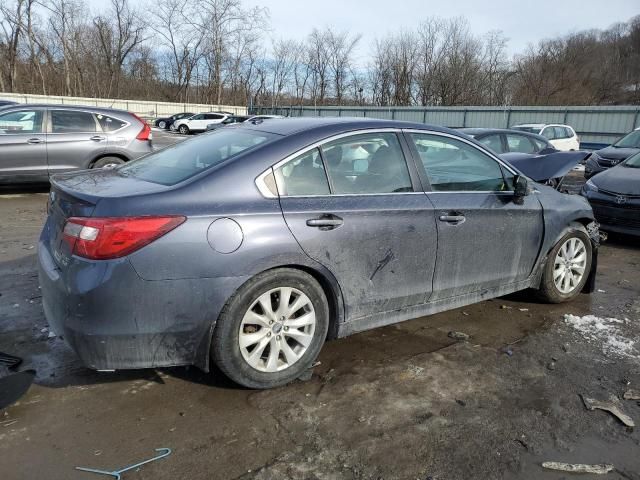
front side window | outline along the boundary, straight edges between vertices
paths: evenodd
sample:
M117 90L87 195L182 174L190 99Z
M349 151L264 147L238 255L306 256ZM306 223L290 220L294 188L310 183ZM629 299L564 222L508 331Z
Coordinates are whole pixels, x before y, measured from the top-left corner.
M482 144L486 146L495 152L500 154L505 152L505 149L503 148L501 136L497 134L495 135L490 135L478 140Z
M536 151L534 144L530 141L528 137L521 135L507 134L506 137L508 146L510 152L533 153Z
M275 136L265 132L242 131L235 129L221 129L210 134L204 135L159 151L130 162L115 169L123 176L129 176L156 183L167 185L174 185L266 142Z
M321 148L323 157L333 194L378 194L408 192L413 191L407 165L397 135L393 133L368 133L354 135L326 143Z
M15 134L35 134L42 133L42 126L43 110L21 110L19 111L13 111L2 114L0 114L0 135Z
M299 156L288 162L275 170L275 174L278 191L281 196L297 196L326 195L330 194L329 186L323 163L318 148L314 149Z
M436 135L416 133L411 133L410 136L417 149L433 191L506 191L510 190L509 184L505 181L500 164L482 151L462 141L453 138Z
M92 113L82 111L64 110L52 110L51 113L52 129L52 133L75 133L96 132L97 130L95 119Z

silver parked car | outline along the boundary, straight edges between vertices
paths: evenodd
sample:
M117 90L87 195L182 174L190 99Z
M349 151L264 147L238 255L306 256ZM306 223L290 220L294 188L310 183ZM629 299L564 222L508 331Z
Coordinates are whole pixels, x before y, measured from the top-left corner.
M48 181L49 176L56 173L121 164L152 152L152 136L150 127L136 115L125 111L94 107L35 104L20 104L0 108L0 183L33 182Z

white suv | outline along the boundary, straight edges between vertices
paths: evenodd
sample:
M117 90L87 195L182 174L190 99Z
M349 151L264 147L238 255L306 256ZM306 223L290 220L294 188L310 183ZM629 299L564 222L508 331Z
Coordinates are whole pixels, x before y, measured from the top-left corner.
M559 124L521 124L510 127L513 129L541 135L547 139L557 150L568 151L579 150L579 138L575 131L571 126Z
M173 124L171 128L184 135L196 132L202 132L206 130L207 125L220 123L230 116L226 113L210 112L208 113L202 113L194 115L188 118L178 120Z

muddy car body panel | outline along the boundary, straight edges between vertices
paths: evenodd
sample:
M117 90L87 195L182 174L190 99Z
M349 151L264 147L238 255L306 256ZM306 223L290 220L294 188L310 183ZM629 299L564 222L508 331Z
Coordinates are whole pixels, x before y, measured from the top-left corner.
M331 313L330 338L468 304L537 285L548 251L573 221L585 226L593 221L592 211L583 197L569 196L530 181L529 193L517 204L512 191L436 192L428 182L413 135L429 135L436 139L451 139L490 157L504 174L505 186L520 174L483 146L451 130L410 123L364 119L285 119L253 125L232 126L195 138L115 170L59 175L53 181L48 218L39 243L40 276L45 312L54 331L65 337L86 365L100 370L193 364L208 370L211 336L221 311L238 289L257 274L279 267L296 268L310 274L324 287ZM273 172L307 154L332 156L327 149L358 135L367 136L359 145L380 157L389 139L406 163L403 188L393 193L306 195L283 195ZM142 248L114 259L91 259L80 256L65 230L74 218L93 219L151 218L155 216L181 217L183 222ZM216 142L243 137L233 156L208 163L200 152L216 150ZM361 160L355 156L349 162L361 173ZM153 159L153 179L148 178L149 159Z

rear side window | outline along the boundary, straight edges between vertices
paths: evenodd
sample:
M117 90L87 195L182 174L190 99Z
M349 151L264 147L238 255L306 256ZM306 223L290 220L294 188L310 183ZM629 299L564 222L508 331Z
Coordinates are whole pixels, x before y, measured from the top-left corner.
M545 149L546 148L551 148L551 146L546 144L546 143L536 138L534 138L531 140L535 143L536 147L536 152L538 152Z
M480 150L464 142L453 138L435 135L412 133L411 137L418 151L433 191L505 191L510 189L508 183L504 178L500 164Z
M326 143L321 148L333 194L378 194L408 192L413 190L406 162L396 134L392 133L371 133L367 134L358 134Z
M276 182L280 196L295 196L326 195L330 194L330 191L323 163L318 149L316 148L297 157L275 170Z
M135 177L144 180L165 185L174 185L266 142L275 136L265 132L243 131L235 129L222 129L213 133L201 136L146 156L117 168L118 172L123 175Z
M96 114L97 119L103 132L111 132L116 131L126 126L127 122L108 116L100 114Z
M204 117L205 119L210 120L218 120L223 118L223 115L215 114L205 114Z
M42 133L42 128L43 110L21 110L0 114L0 135L14 134L33 134Z
M541 135L549 140L552 140L557 138L554 130L554 127L547 127L542 130Z
M553 127L555 132L555 138L558 139L563 139L571 137L569 133L568 129L567 129L563 127Z
M82 111L64 110L51 110L52 129L52 133L75 133L96 132L97 130L96 122L92 113Z
M506 136L508 147L510 152L531 153L535 153L536 149L534 145L529 138L523 135L507 134Z
M503 147L501 137L500 135L490 135L484 138L477 140L482 144L486 146L492 150L497 153L504 153L505 149Z

